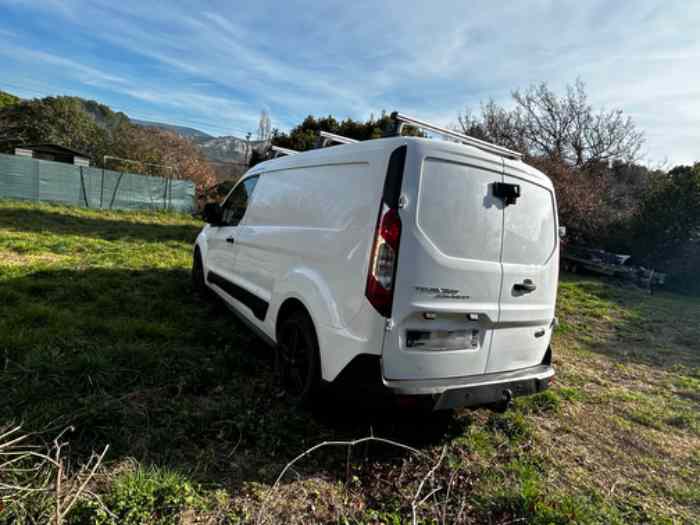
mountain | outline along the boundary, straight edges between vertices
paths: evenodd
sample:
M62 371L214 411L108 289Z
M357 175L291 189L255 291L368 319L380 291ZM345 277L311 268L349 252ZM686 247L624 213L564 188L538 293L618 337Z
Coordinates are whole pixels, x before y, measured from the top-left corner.
M269 144L269 141L249 141L231 136L222 136L199 142L198 140L197 145L208 160L230 163L243 163L248 159L252 151L263 152Z
M131 122L138 125L148 127L153 127L176 133L195 142L204 141L214 138L213 136L194 128L187 127L157 122L135 119L131 118Z
M262 141L249 141L233 136L227 136L215 137L199 130L192 128L157 122L131 119L132 123L143 126L154 127L176 133L193 141L208 160L221 163L246 165L252 151L257 151L262 154L270 142Z

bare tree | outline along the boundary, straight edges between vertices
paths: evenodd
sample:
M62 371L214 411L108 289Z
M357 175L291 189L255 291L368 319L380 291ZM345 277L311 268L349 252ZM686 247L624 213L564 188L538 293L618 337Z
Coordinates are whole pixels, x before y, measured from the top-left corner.
M499 144L511 149L527 153L527 143L525 139L522 121L522 116L519 108L509 111L498 105L492 99L487 102L481 104L481 116L476 116L467 110L464 114L457 117L463 132L480 139Z
M579 79L572 85L567 86L566 95L558 96L544 83L532 85L524 91L517 90L511 93L516 106L509 111L492 101L482 105L480 118L475 117L468 112L458 117L464 132L523 152L531 156L543 156L552 160L562 161L579 167L616 160L631 162L638 160L644 141L643 133L637 129L631 118L624 115L621 109L595 111L588 100L584 83Z
M269 115L266 110L262 110L259 122L258 130L257 135L258 140L263 141L269 140L271 137L271 120Z

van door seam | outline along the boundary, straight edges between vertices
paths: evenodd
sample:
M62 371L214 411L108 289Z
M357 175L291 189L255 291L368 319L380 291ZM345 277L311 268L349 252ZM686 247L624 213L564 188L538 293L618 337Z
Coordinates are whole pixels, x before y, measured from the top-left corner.
M497 299L497 317L496 326L492 330L487 357L486 359L483 373L486 373L488 369L493 348L493 340L500 324L501 320L501 302L503 291L505 276L503 261L505 230L505 218L506 206L504 205L502 209L501 228L501 243L499 259L500 273L500 284ZM501 182L505 182L505 161L501 158L501 165L502 169L501 174Z

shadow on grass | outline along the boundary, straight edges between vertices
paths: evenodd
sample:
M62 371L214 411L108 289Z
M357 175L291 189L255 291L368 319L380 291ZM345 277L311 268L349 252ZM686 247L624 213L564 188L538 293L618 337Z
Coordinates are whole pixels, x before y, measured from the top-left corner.
M142 463L176 468L203 482L236 484L244 480L269 482L287 460L318 442L331 439L352 439L373 434L413 444L425 444L443 438L445 420L394 411L394 405L366 396L326 396L312 414L291 406L275 394L272 352L217 301L206 302L192 297L188 272L181 270L151 270L92 269L44 271L0 281L0 350L5 369L0 372L0 421L22 422L26 430L40 432L48 440L70 424L76 428L69 438L73 452L82 456L109 443L111 461L133 456ZM306 464L313 469L315 460L323 468L345 460L345 451L336 449L311 458ZM377 458L396 457L398 451L372 446Z
M623 283L583 275L563 274L561 280L557 311L561 322L560 331L570 332L589 350L606 355L623 363L629 362L667 369L677 369L683 367L691 369L700 367L700 326L697 321L700 316L700 299L671 293L661 290L650 295L648 291Z
M59 235L76 235L105 240L130 239L152 242L181 241L192 243L201 229L201 225L186 224L169 224L154 222L138 222L114 219L114 213L107 217L78 215L74 214L61 213L62 207L56 207L55 212L49 209L31 209L31 211L21 207L0 207L0 228L18 229L23 232L38 233L48 232ZM152 213L155 218L159 215Z

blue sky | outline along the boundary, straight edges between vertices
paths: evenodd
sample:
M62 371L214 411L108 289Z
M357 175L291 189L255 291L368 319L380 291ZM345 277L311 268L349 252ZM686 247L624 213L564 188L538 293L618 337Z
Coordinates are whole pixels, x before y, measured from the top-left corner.
M339 2L328 0L286 2L110 0L106 1L57 0L27 1L0 0L0 88L25 97L70 94L97 99L134 117L195 127L216 135L254 133L261 108L270 112L274 126L285 130L309 113L359 118L394 109L445 124L455 123L459 112L489 98L509 105L511 90L545 80L557 91L579 77L585 82L592 101L598 107L621 107L647 133L646 160L650 165L688 163L700 159L700 3L686 1L541 1L519 2L433 1Z

